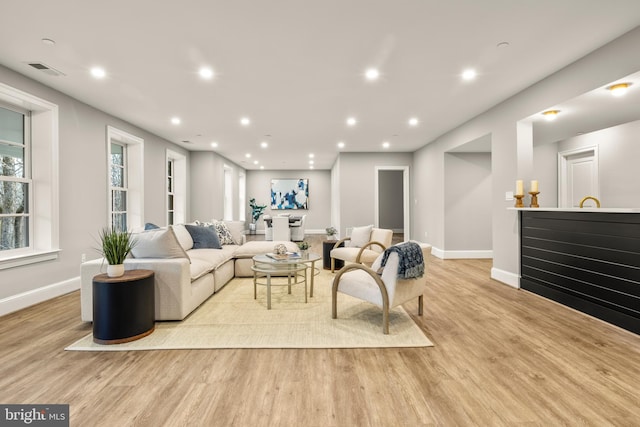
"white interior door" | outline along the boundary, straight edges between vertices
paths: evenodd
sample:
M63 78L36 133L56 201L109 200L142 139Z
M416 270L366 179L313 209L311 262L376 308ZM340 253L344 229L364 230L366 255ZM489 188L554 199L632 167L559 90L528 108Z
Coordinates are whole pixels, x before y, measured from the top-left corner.
M579 207L580 201L586 196L591 196L599 198L598 171L597 147L589 147L587 148L559 153L559 207Z

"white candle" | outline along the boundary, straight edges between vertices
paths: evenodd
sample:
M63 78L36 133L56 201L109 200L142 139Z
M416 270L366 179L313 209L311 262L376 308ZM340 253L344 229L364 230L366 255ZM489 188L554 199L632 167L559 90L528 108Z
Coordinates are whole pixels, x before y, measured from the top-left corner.
M532 180L531 183L531 192L538 192L538 181L536 180Z
M524 190L523 181L521 180L517 180L516 183L516 195L524 195Z

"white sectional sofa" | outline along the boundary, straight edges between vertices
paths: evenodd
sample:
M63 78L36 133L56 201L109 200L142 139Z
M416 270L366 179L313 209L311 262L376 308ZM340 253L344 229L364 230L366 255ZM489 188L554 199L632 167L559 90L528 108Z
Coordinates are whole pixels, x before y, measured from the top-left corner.
M184 225L173 226L167 229L151 230L135 235L140 238L132 253L145 256L125 259L125 270L146 269L155 271L155 320L182 320L213 294L218 291L234 277L249 277L253 275L251 268L253 255L271 252L276 244L282 243L292 252L297 250L297 245L291 242L256 241L245 242L244 221L225 221L232 238L232 243L221 244L221 249L201 248L194 248L194 241ZM81 264L81 319L89 322L93 320L92 280L94 276L106 272L106 264L103 259L97 259Z

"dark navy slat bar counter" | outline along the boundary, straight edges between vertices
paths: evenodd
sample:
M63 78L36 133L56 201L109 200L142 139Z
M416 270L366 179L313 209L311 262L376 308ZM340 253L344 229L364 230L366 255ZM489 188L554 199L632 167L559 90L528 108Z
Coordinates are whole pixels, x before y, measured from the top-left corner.
M640 335L640 214L628 212L579 211L575 210L542 210L533 209L520 211L521 288L543 296L636 333Z

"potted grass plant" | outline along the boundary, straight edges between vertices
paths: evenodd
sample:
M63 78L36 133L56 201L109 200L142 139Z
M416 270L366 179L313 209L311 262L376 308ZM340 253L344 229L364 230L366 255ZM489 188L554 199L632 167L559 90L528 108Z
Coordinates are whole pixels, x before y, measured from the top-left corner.
M130 232L124 231L117 231L110 228L104 228L99 235L101 243L101 247L100 251L108 263L107 270L108 277L119 277L124 275L124 261L135 245L135 240Z

